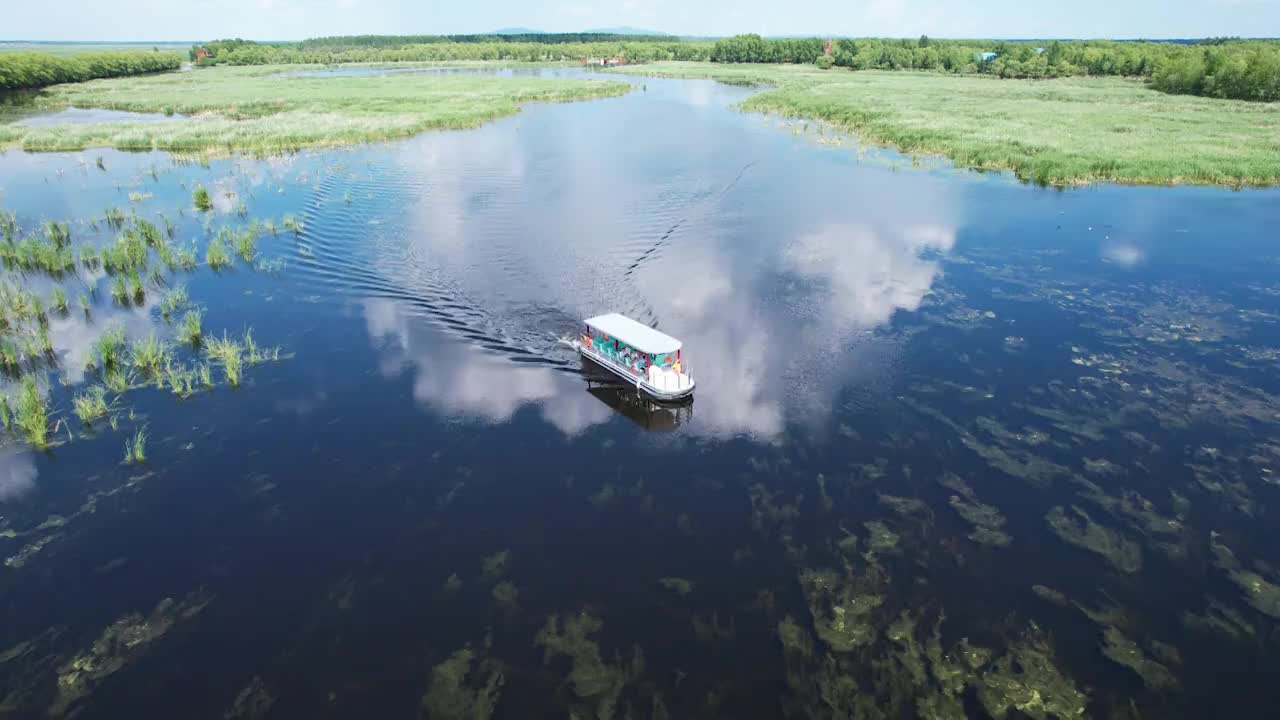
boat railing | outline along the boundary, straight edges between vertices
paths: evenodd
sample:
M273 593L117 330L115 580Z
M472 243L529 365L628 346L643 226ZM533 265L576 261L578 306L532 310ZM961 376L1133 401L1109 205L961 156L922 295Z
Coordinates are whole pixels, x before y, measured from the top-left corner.
M669 365L660 366L661 372L656 378L651 378L648 372L649 364L644 371L637 369L634 364L621 362L617 351L611 352L593 343L589 344L582 343L584 351L608 364L625 371L640 380L656 385L655 380L660 380L664 390L672 389L668 380L673 381L676 390L682 390L693 384L694 378L691 372L684 366L677 372Z

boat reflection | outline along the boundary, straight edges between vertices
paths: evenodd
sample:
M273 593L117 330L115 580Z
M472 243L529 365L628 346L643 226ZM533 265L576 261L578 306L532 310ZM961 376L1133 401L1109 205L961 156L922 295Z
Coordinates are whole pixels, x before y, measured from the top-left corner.
M582 373L587 382L587 393L646 430L654 432L671 432L693 418L693 404L691 398L679 403L666 403L658 402L639 393L634 386L621 383L611 374L584 360L582 364Z

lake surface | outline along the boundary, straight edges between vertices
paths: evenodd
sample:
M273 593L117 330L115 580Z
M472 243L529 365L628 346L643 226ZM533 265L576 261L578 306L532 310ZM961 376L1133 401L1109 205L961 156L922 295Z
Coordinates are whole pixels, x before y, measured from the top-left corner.
M96 285L92 311L50 315L58 446L34 452L13 436L0 452L0 713L7 717L512 717L1272 717L1280 619L1280 192L1102 186L1058 192L864 149L818 126L733 111L748 91L707 82L646 80L625 98L534 107L481 128L347 150L183 164L161 153L0 154L0 202L25 227L66 219L75 243L108 243L107 207L174 224L174 241L203 249L219 228L272 219L255 264L177 274L204 314L205 335L252 336L282 355L187 399L149 386L119 396L116 425L85 429L70 412L71 397L98 380L85 361L108 328L172 337L155 287L134 307L112 304L101 271L62 282L72 297ZM590 379L557 338L577 332L581 317L619 310L682 339L699 390L691 407L658 410ZM144 428L146 461L122 464L122 447ZM194 186L209 188L216 208L205 216L190 209Z

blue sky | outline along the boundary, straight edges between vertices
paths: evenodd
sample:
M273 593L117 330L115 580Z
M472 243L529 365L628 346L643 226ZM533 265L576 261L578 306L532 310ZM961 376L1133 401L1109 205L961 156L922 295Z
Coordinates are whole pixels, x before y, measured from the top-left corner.
M295 39L323 35L349 34L468 33L517 26L550 31L568 31L625 25L681 34L716 35L752 32L770 35L790 34L967 37L1124 37L1280 36L1280 0L1083 0L1048 2L1037 0L803 0L612 0L604 2L584 0L107 0L0 0L0 39L65 40L122 40L205 39L236 36L254 39Z

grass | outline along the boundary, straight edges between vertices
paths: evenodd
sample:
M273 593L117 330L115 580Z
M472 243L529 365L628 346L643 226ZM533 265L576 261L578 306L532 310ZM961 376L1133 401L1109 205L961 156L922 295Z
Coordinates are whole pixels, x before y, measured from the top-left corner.
M1146 184L1179 184L1270 185L1280 183L1280 103L1256 103L1167 95L1148 88L1140 81L1115 78L1067 78L1052 80L1009 80L931 73L825 70L810 66L724 65L704 63L662 63L624 68L618 72L675 77L710 78L739 84L771 86L742 102L742 109L826 121L869 142L891 146L909 155L942 155L964 168L1011 170L1022 180L1061 185L1106 181Z
M630 88L627 84L592 80L410 74L358 77L286 77L287 66L211 67L191 72L128 77L54 86L39 93L36 102L48 110L76 107L204 115L198 121L126 122L40 126L0 125L0 148L56 151L108 146L131 150L159 149L182 152L223 153L240 149L269 155L311 146L329 146L401 138L428 130L470 127L517 112L523 103L579 100L624 94Z
M218 270L231 265L231 259L227 251L223 237L223 233L220 233L209 242L206 251L206 262L213 269Z
M160 304L161 315L166 321L170 320L177 311L189 305L190 301L186 290L184 286L180 285L168 290L164 295Z
M195 347L199 346L203 335L202 328L202 312L198 310L188 310L184 315L178 325L177 332L178 342Z
M123 328L117 325L109 329L100 336L95 344L95 352L102 368L107 369L120 368L123 352L126 347L125 333Z
M234 234L234 246L237 252L245 262L251 264L256 256L256 228L246 229Z
M104 386L96 385L83 392L77 394L73 399L73 411L83 424L89 425L94 421L103 417L109 412L109 406L105 398L106 390Z
M205 344L206 355L212 360L218 361L222 366L227 382L234 387L239 385L243 363L243 346L234 339L228 339L224 333L222 338L211 338Z
M126 439L125 445L124 460L124 464L132 464L144 462L146 459L145 449L147 438L147 434L145 429L139 429L132 439Z
M213 209L213 204L209 192L202 185L198 185L193 192L193 204L196 209L203 212L208 211Z
M169 349L166 344L158 339L155 335L151 333L146 339L135 342L130 349L130 363L133 368L148 377L159 377L164 372L170 356Z
M40 391L34 378L28 376L23 378L19 392L13 422L33 447L43 448L48 446L49 425L47 400Z

